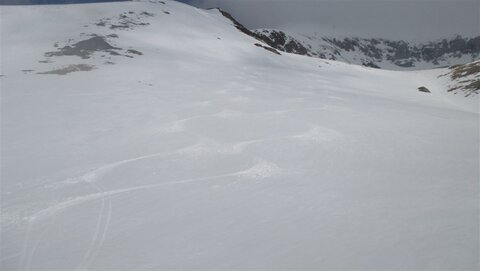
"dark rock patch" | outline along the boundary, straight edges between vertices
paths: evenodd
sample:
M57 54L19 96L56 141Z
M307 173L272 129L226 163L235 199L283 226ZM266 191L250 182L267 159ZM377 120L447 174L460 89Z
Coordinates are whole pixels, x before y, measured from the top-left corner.
M114 30L117 29L121 29L125 30L128 29L132 29L133 26L145 26L150 24L151 23L139 22L141 23L129 22L122 22L118 24L114 24L110 25L110 29Z
M154 13L151 13L149 12L144 11L139 14L141 15L151 17L155 16L154 15Z
M398 60L393 63L396 65L402 67L413 67L414 65L414 61L410 59L408 60Z
M69 65L65 67L58 69L53 70L45 72L40 72L36 74L48 74L65 75L69 73L81 71L90 71L94 69L96 67L92 65L82 64L75 64L73 65Z
M78 56L84 59L89 58L94 52L99 51L105 51L111 54L115 54L116 52L112 50L120 50L120 48L113 47L106 41L104 37L99 36L95 36L89 39L80 41L70 46L66 46L61 48L57 51L44 53L46 57L58 56Z
M170 12L166 11L163 11L165 14L170 15Z
M448 73L440 76L449 75L454 84L449 87L448 91L457 93L458 91L462 91L466 97L480 94L480 60L472 63L458 65L454 65L448 69L452 70Z
M427 93L431 93L430 90L423 86L421 87L420 88L419 86L418 91Z
M127 53L139 55L143 55L143 53L139 51L133 49L129 49L128 51L127 49Z
M121 54L115 51L109 51L109 54L115 56L120 56Z
M84 50L93 51L102 50L115 49L119 49L112 46L106 41L104 37L98 36L94 34L92 34L92 38L85 40L80 41L74 44L73 43L73 48L75 48L78 50Z
M112 24L111 26L110 24L110 29L114 30L117 29L130 29L130 26L127 24Z
M143 21L144 18L153 16L156 14L145 11L138 13L131 11L120 14L116 17L100 19L98 22L94 23L97 26L104 27L108 27L113 30L129 30L137 26L145 26L151 24Z
M365 62L361 64L364 66L378 69L380 68L379 66L372 62Z
M339 48L340 48L346 51L354 51L357 46L358 48L359 43L357 38L349 39L351 38L346 38L343 40L338 40L335 38L331 39L324 39L324 40L329 42L329 43L333 44Z
M276 49L262 45L258 43L255 43L255 46L260 47L275 54L280 55L281 55Z
M303 55L311 56L307 48L306 48L300 43L294 40L290 40L289 42L285 44L284 49L285 52L292 53L296 54Z

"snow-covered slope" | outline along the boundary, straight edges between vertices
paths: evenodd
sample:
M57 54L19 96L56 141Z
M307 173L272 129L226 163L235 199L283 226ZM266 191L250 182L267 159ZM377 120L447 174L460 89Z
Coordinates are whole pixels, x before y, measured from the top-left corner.
M292 53L333 60L337 60L358 65L395 70L410 70L429 69L467 63L479 59L480 53L480 36L472 38L458 36L435 41L420 43L405 41L396 41L377 38L360 38L352 36L336 35L332 33L317 32L302 34L295 32L270 29L259 29L254 31L255 35L277 49Z
M446 69L408 72L385 71L285 53L277 54L236 29L218 10L204 11L169 0L76 5L1 7L1 242L1 270L12 270L269 269L479 269L479 128L478 95L466 97L448 92ZM417 91L423 85L432 93Z

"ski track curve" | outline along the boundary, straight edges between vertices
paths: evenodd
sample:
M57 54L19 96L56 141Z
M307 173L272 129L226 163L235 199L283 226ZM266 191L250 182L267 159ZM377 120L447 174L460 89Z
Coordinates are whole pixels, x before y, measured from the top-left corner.
M229 177L242 176L247 178L262 179L281 173L283 170L275 164L270 162L253 158L256 162L253 167L240 171L225 174L194 178L148 185L136 186L127 188L104 191L99 185L95 184L101 177L113 170L124 165L147 159L178 154L184 154L182 151L198 145L194 144L172 151L155 153L122 160L107 164L85 173L79 177L69 178L59 183L65 185L81 183L87 183L96 189L97 193L90 194L73 198L46 208L35 213L29 217L28 221L29 225L27 230L22 258L22 266L29 270L34 253L41 240L37 241L35 247L30 252L28 248L30 232L34 223L63 212L72 207L85 203L97 200L101 200L101 206L92 238L81 261L77 266L77 270L83 270L88 268L96 258L100 251L106 239L112 216L112 196L166 186L183 184ZM334 130L324 127L320 127L307 122L311 128L303 133L290 135L262 138L250 140L234 143L230 146L221 148L218 152L237 154L242 152L250 145L269 141L287 139L295 139L306 142L310 141L314 141L318 142L331 140L342 135L342 134ZM292 112L320 110L325 110L325 107L279 110L256 113L254 114L286 114ZM211 115L226 118L239 116L244 113L233 111L228 111L224 110ZM206 116L198 116L186 119L183 119L176 123L183 123L187 121Z
M99 250L103 243L103 239L105 238L106 232L108 229L109 222L111 215L111 198L107 196L101 198L101 206L98 217L94 233L91 241L87 249L81 262L77 268L81 270L87 269L89 265L95 258L95 252ZM89 184L94 187L98 193L104 193L103 189L98 185L94 183ZM103 218L105 215L105 208L108 204L107 220L102 226ZM101 237L99 237L101 231L102 233Z
M77 197L54 205L37 212L29 217L29 222L34 223L42 220L46 218L57 214L69 208L88 202L104 198L104 197L117 195L149 189L162 187L164 186L191 183L220 178L240 176L251 177L255 177L255 173L261 169L261 171L267 171L272 172L272 174L257 174L257 177L265 178L272 176L274 171L279 173L280 169L276 164L262 160L258 160L251 168L244 170L226 174L217 175L173 181L156 184L138 186L95 193Z

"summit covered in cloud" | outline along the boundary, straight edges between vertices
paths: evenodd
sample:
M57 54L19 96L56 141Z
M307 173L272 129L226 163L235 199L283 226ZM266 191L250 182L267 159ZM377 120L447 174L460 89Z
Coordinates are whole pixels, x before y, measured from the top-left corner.
M321 0L298 0L294 1L284 0L243 0L239 1L221 0L186 0L182 1L199 7L206 8L219 7L229 12L243 24L250 29L265 28L296 32L333 32L351 37L368 38L381 38L393 40L404 40L410 42L425 42L459 35L469 37L479 36L480 14L480 2L476 0L438 1L409 1L389 0L385 1L373 0L347 1Z

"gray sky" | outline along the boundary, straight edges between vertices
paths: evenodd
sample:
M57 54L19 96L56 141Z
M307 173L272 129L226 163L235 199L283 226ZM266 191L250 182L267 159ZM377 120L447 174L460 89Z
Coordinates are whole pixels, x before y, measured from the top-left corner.
M203 8L212 7L220 7L228 11L248 28L302 29L321 32L328 28L341 33L351 33L358 36L377 37L422 41L460 34L470 36L480 36L480 0L342 0L207 0L181 0Z

